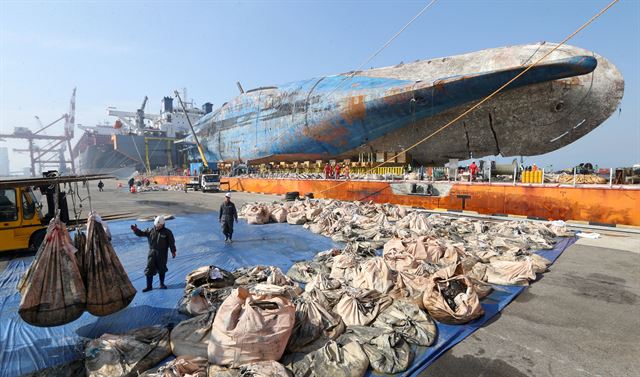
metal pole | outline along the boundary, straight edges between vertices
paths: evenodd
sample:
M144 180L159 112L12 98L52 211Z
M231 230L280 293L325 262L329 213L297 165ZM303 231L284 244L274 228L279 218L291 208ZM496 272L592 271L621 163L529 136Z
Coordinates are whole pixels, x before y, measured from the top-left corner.
M573 185L575 188L576 184L576 169L574 166L573 173Z
M184 114L186 118L191 130L198 149L200 153L203 163L207 168L209 167L200 143L191 121L186 111L185 105L184 104L177 90L174 93L178 99L182 108Z
M542 178L540 183L543 185L544 185L545 177L545 170L543 167L542 172Z
M611 168L609 168L610 172L609 177L610 175L609 180L609 187L612 187L613 173L613 169Z
M517 170L517 166L518 165L514 166L513 182L514 187L516 184Z

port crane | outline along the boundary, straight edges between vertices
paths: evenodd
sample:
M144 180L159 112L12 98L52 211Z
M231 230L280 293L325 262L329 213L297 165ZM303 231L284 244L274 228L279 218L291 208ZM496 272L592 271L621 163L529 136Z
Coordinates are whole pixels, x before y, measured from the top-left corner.
M37 131L33 132L27 127L15 127L13 134L0 134L0 139L19 139L28 141L28 148L24 149L14 149L15 152L25 152L29 153L30 159L30 173L32 177L36 177L36 164L41 172L46 167L55 164L56 168L63 167L65 171L67 164L70 164L72 174L75 174L75 164L71 155L71 141L74 137L75 117L75 106L76 88L74 88L71 96L69 112L61 115L60 117L46 125L41 122L40 118L36 116L36 119L40 127ZM42 132L54 125L64 120L64 135L46 135ZM38 146L35 142L39 140L48 141L44 146ZM64 155L64 149L69 148L69 160Z

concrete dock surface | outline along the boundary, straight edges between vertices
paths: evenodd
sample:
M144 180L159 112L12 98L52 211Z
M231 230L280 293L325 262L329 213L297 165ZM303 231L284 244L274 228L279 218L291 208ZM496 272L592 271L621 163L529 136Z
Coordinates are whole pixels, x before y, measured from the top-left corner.
M458 376L517 377L522 376L637 376L640 372L640 235L613 230L601 233L600 239L580 239L560 256L549 271L527 289L495 318L442 356L421 375L433 377ZM117 181L105 181L105 192L98 192L97 187L91 187L92 207L102 215L130 212L132 225L138 217L162 214L184 215L213 211L217 211L225 193L212 193L173 191L161 191L132 194L117 186ZM245 202L281 200L278 196L234 192L232 198L239 210ZM0 255L0 272L4 268L13 255ZM86 200L83 206L83 217L89 209ZM217 224L212 224L212 229L220 230Z

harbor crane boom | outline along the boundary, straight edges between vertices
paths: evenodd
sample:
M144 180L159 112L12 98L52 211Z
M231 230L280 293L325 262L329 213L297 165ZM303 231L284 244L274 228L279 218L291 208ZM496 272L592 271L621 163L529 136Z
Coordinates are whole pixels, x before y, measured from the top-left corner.
M204 153L202 146L193 127L192 123L188 115L184 104L177 90L175 90L174 93L177 98L178 98L179 102L187 120L198 149L200 155L204 166L208 169L209 165Z

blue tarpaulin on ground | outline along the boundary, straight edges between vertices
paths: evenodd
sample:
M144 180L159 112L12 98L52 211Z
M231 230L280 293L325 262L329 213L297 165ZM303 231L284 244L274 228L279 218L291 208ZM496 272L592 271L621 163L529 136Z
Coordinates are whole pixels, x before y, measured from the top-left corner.
M138 292L132 303L124 310L105 317L96 317L87 313L75 321L65 325L45 328L35 327L23 322L18 314L20 296L16 289L18 281L34 258L29 257L14 259L0 275L0 377L16 376L74 360L82 356L82 338L95 338L105 333L121 333L137 328L157 324L177 323L186 317L177 312L177 304L183 293L186 275L197 267L214 264L228 270L261 264L278 266L285 272L295 261L311 259L317 252L338 246L328 238L311 233L300 226L291 226L287 224L270 224L258 226L250 226L241 221L236 227L234 244L228 245L223 242L216 213L179 217L166 223L174 233L178 250L178 258L169 260L166 282L169 290L156 290L146 293L141 293L146 283L143 272L146 264L148 246L146 239L136 237L130 230L131 221L110 222L113 245ZM523 287L500 287L482 302L486 315L471 323L463 326L438 325L439 333L437 343L431 347L418 350L415 361L405 375L415 375L422 370L448 349L465 338L501 310L522 291ZM554 250L541 252L543 256L554 260L572 243L574 239L563 239Z

